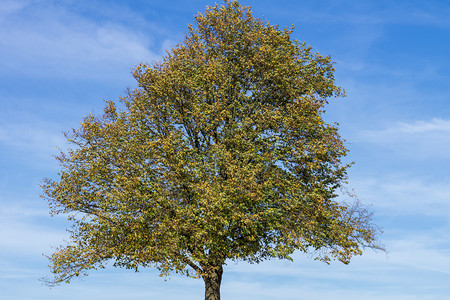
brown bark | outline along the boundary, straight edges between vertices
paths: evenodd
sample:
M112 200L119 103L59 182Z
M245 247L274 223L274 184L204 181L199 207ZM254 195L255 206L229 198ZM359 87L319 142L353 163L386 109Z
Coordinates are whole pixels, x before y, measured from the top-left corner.
M218 266L220 267L214 267L209 270L204 276L203 274L203 279L205 283L205 300L220 300L220 287L222 279L223 270L222 266Z

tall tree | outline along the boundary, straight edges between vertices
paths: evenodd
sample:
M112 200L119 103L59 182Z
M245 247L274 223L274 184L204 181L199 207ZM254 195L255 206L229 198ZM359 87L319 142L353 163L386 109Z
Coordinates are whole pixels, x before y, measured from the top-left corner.
M310 47L291 39L292 29L282 29L253 17L249 7L241 7L237 1L226 0L221 6L207 7L206 12L195 17L195 26L189 25L187 36L158 63L138 65L133 73L139 85L118 103L107 102L102 116L86 116L80 127L65 136L75 146L58 157L62 167L58 181L46 179L42 189L53 214L67 213L73 225L69 243L57 249L50 257L54 283L67 282L90 269L102 268L107 261L113 261L115 266L138 270L142 267L156 266L163 276L173 272L204 279L206 300L219 300L224 263L228 261L258 262L271 258L290 259L295 250L311 253L318 259L327 262L333 258L347 264L353 255L360 255L364 247L377 248L376 238L377 228L371 222L371 214L357 203L348 203L338 200L338 192L345 184L347 165L340 161L347 152L336 125L324 123L323 112L329 98L342 96L341 89L334 84L334 69L330 58L312 52Z

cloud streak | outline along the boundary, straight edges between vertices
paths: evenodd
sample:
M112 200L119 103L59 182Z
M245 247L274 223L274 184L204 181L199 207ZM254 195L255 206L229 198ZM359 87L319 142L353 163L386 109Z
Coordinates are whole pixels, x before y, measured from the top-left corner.
M303 8L299 14L301 21L309 23L330 24L347 24L360 25L375 24L380 25L392 24L415 25L428 25L446 28L450 28L450 21L445 17L450 11L450 6L446 3L442 2L438 3L428 2L420 6L410 4L414 1L399 1L393 2L389 0L373 2L362 2L347 0L348 1L331 2L324 6L318 2L310 1L300 4ZM274 14L286 16L291 16L291 11L295 8L293 2L289 1L279 9L274 11ZM341 11L341 14L336 14L337 9ZM285 8L287 5L291 10Z
M450 158L450 131L450 120L435 118L428 121L424 121L420 120L407 123L405 122L397 122L388 127L383 129L365 130L361 131L357 134L356 141L374 145L391 150L392 152L402 156L417 159L443 158L447 159Z
M34 4L26 6L5 8L9 13L4 15L0 22L0 55L4 58L1 63L2 73L31 76L37 76L41 78L59 78L57 77L91 79L100 75L109 77L114 76L126 69L130 70L132 66L142 61L152 60L159 57L150 50L151 39L145 35L121 24L108 22L98 23L66 10L49 5L45 6ZM15 10L21 9L20 19L14 14Z
M65 137L61 134L55 135L50 128L45 128L41 126L33 126L33 124L16 124L3 124L0 128L0 145L5 148L26 150L30 152L30 154L40 154L47 155L55 151L56 148L66 144Z
M448 217L448 211L450 211L450 189L447 178L443 178L438 181L434 179L427 178L413 177L405 173L403 174L398 173L385 176L355 177L351 180L350 184L354 186L359 197L367 203L373 203L376 209L381 211L383 214L394 215L402 214L411 215L415 214L424 216L429 215Z
M34 202L18 201L18 199L0 197L0 202L2 206L0 210L0 252L8 252L14 256L20 254L31 256L41 255L45 251L50 251L52 246L56 246L62 243L67 234L63 228L57 229L55 225L61 222L61 217L51 218L44 200Z

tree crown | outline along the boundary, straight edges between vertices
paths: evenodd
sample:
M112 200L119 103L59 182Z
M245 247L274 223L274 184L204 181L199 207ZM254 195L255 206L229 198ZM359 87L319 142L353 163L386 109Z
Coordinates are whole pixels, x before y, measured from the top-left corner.
M80 128L65 136L76 146L58 157L62 167L59 181L47 179L42 187L53 213L69 213L73 222L71 241L59 249L50 257L56 282L66 281L84 271L103 266L105 261L114 260L114 265L134 269L154 265L165 275L172 271L195 277L202 276L224 264L228 259L255 262L274 257L288 259L295 250L314 253L316 258L327 262L333 257L347 264L352 256L361 254L362 247L378 247L375 242L376 227L370 223L370 214L358 204L348 204L337 200L337 192L345 183L347 166L340 161L347 153L336 124L327 124L322 117L328 98L342 96L342 90L334 84L334 68L330 58L314 53L310 47L291 39L292 29L282 29L253 17L249 7L241 7L237 1L224 1L224 5L208 7L205 13L196 15L194 26L190 25L184 40L170 51L159 63L138 65L133 72L139 86L120 99L121 107L112 101L107 102L102 116L86 116Z

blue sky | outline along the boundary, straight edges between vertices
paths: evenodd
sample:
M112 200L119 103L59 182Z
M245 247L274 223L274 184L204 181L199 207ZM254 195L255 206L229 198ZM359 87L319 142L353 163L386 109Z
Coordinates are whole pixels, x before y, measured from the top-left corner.
M231 263L225 268L222 290L222 299L337 299L450 299L450 98L450 2L435 0L319 1L249 0L240 3L252 7L255 16L283 26L297 25L293 37L309 44L322 55L330 55L336 63L336 80L347 91L348 97L332 101L324 117L330 122L338 122L350 152L348 159L356 162L349 172L349 188L354 190L363 203L370 204L375 212L375 222L385 229L381 239L388 251L387 255L369 250L346 266L336 261L328 266L298 253L293 263L275 260L259 264ZM50 275L43 253L48 254L64 240L68 224L62 216L50 218L46 202L40 198L39 184L43 177L57 178L58 165L52 157L65 143L62 132L78 126L82 118L90 112L101 112L104 99L115 99L135 84L130 73L133 65L160 59L167 49L181 41L194 14L215 2L199 0L138 1L64 0L0 0L0 299L200 299L204 294L202 281L175 276L164 282L152 268L136 273L125 270L108 268L51 290L38 282L41 277Z

